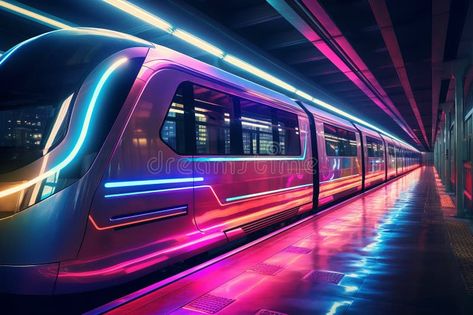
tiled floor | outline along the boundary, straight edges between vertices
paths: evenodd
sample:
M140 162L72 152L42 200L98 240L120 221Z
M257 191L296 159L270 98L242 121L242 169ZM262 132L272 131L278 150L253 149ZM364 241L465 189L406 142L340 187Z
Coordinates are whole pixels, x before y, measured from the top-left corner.
M465 292L460 272L449 244L441 206L446 201L441 199L432 168L424 167L348 203L335 210L300 225L141 298L112 311L113 313L166 314L331 314L473 314L468 308L470 299Z

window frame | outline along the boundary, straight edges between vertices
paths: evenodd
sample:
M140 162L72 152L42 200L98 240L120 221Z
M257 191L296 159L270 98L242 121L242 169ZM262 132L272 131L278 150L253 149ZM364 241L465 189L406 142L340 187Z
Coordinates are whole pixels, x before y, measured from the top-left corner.
M240 96L235 93L229 92L224 89L220 89L213 87L209 87L209 84L202 84L188 79L180 82L176 87L171 100L167 106L167 109L160 126L159 131L159 139L178 156L196 156L237 157L300 157L303 151L302 147L303 143L301 136L299 114L290 110L282 109L276 106L269 105L263 102L254 100L250 98ZM243 99L267 107L272 111L281 111L295 116L297 129L299 130L298 138L298 153L294 155L284 154L244 154L243 141L243 130L241 122L241 111L240 100ZM193 87L198 86L219 93L228 95L232 101L232 111L230 114L230 154L217 154L197 153L196 146L196 127L194 103L194 96ZM186 85L191 91L190 95L183 95L183 100L185 120L189 127L185 129L186 135L186 149L188 144L191 148L190 152L179 152L171 146L168 142L163 139L162 134L165 124L175 96L178 90L182 85ZM233 143L235 136L238 144ZM186 111L186 106L192 110ZM276 127L272 125L273 132Z

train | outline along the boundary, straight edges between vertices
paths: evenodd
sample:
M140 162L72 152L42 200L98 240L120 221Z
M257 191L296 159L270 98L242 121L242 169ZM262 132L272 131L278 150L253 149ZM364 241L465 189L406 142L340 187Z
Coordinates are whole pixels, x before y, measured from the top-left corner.
M421 163L420 152L404 142L315 107L300 100L277 92L170 49L125 34L93 28L72 28L46 33L23 42L4 53L0 62L0 293L32 295L53 295L95 290L124 283L244 237L262 229L309 212L314 212L417 168Z

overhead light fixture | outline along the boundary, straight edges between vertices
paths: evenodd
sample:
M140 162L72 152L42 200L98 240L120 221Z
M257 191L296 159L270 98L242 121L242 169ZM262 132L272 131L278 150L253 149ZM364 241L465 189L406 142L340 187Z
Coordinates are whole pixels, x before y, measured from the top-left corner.
M289 84L260 69L238 58L231 55L225 55L224 60L225 61L243 70L263 79L288 91L294 93L296 92L296 88Z
M53 28L60 29L67 29L75 27L62 22L57 19L40 14L25 6L20 6L9 3L5 1L0 1L0 7L17 15L20 15L35 21Z
M202 49L211 54L219 58L223 58L224 54L224 52L220 49L209 43L189 33L179 29L176 29L172 34L177 37L189 43L198 48Z
M145 22L166 32L171 33L172 31L172 25L166 21L137 6L127 1L119 0L103 0L107 3L127 13L136 17Z
M313 101L313 97L307 93L303 92L304 91L297 90L295 93L299 96L307 100L312 101Z

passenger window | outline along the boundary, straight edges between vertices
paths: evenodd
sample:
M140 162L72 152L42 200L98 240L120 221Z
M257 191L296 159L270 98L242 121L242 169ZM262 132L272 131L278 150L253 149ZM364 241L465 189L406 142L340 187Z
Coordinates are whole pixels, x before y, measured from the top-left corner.
M368 153L368 157L383 157L384 153L384 150L382 141L378 139L367 136L366 135L367 149Z
M344 157L357 156L357 147L356 136L354 132L341 128L328 124L324 124L324 132L326 151L327 156L337 156Z
M163 126L161 130L161 136L162 140L166 143L173 149L177 152L181 154L189 154L189 149L186 148L186 134L185 119L184 99L184 85L180 85L173 99Z
M300 134L298 126L298 115L248 100L229 95L215 90L185 82L179 86L172 102L161 130L161 139L179 154L232 155L300 155Z
M195 127L196 154L206 154L221 155L230 154L231 147L230 130L230 122L232 118L233 108L233 103L232 99L229 95L200 86L194 85L194 105Z
M300 155L300 134L298 126L298 119L297 115L292 113L280 110L275 110L277 121L277 130L279 145L279 154L284 155Z
M258 103L243 99L239 100L241 111L241 121L243 145L243 154L248 155L270 155L275 154L274 138L271 111L271 107L262 105Z
M388 153L390 156L394 156L395 155L394 148L392 145L388 145Z
M244 99L239 99L241 115L241 122L243 146L243 154L248 155L300 155L300 138L298 124L298 118L296 114L274 108Z

